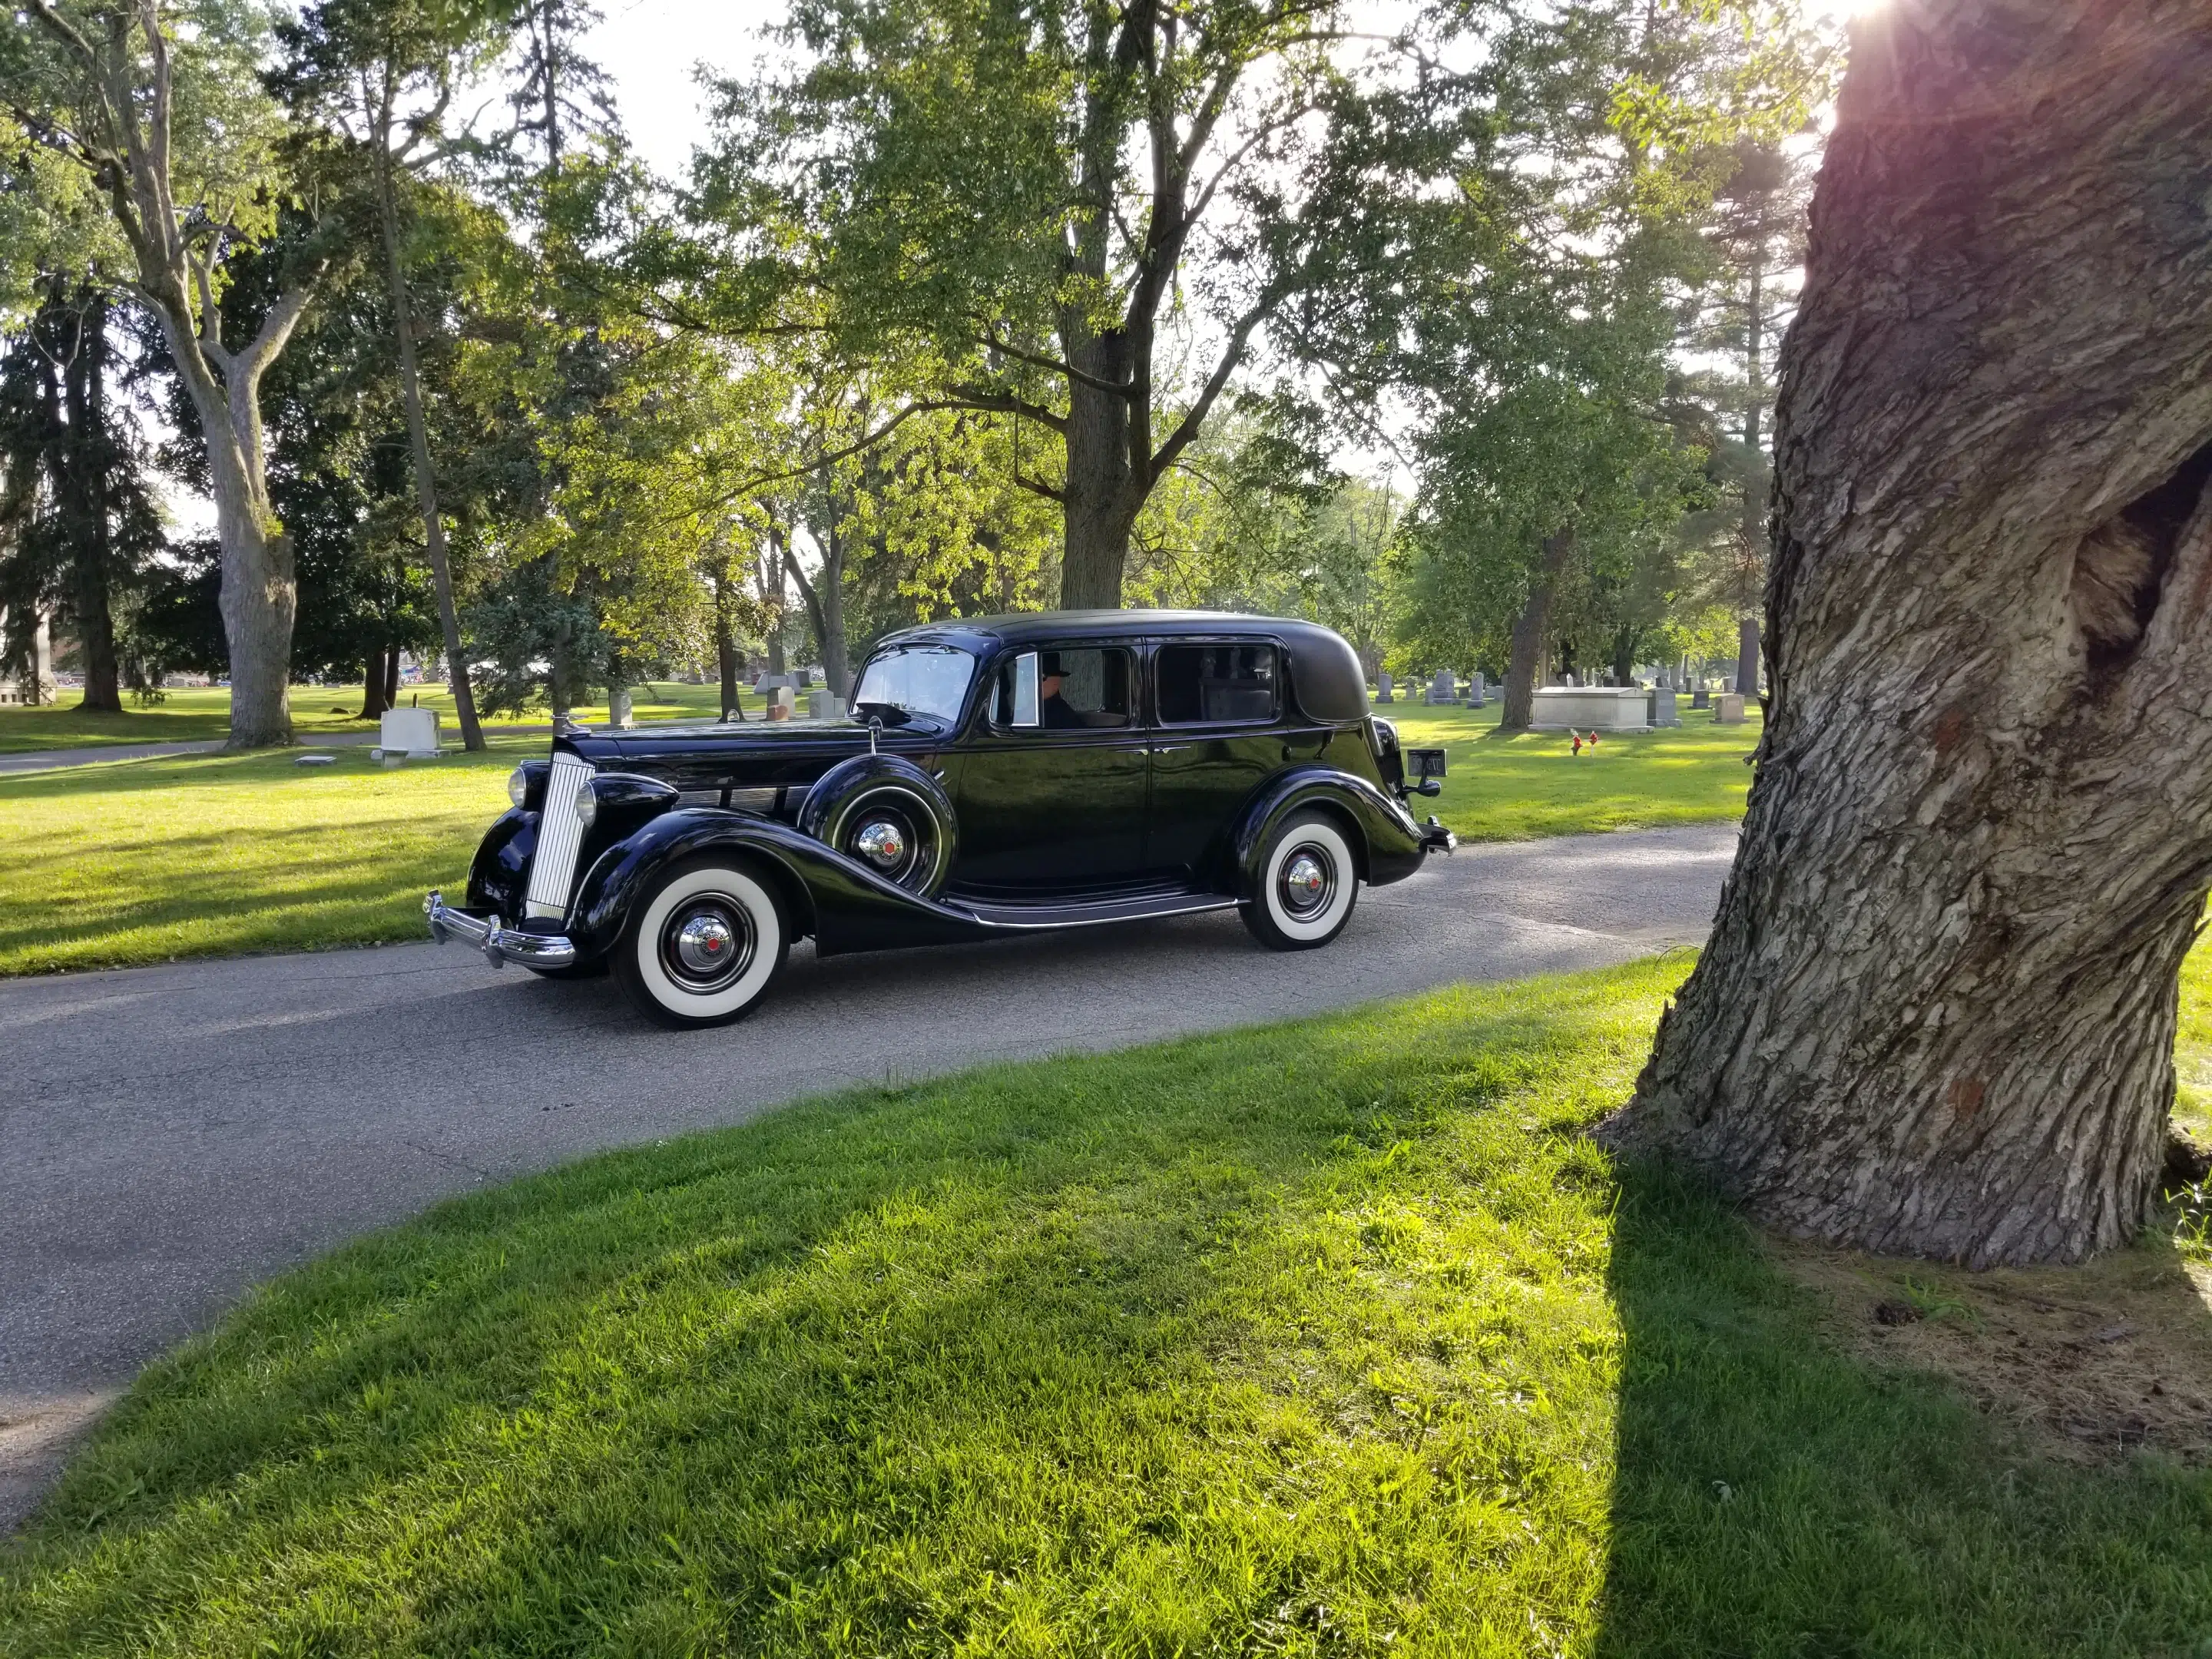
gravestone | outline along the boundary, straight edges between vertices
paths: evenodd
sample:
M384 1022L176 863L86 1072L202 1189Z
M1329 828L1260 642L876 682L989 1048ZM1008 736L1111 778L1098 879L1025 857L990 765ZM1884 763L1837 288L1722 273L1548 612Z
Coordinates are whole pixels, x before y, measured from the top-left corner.
M795 708L796 698L794 689L788 685L780 684L770 689L766 717L772 720L784 720L791 718Z
M1710 708L1710 691L1705 684L1701 684L1695 688L1692 696L1691 706L1693 710L1702 710Z
M802 666L797 672L795 678L795 687L799 690L808 690L811 688L812 683L811 671Z
M374 758L421 757L435 757L440 751L440 719L438 710L411 708L384 711L380 718L380 744Z
M1669 687L1662 686L1649 691L1647 721L1652 726L1680 726L1680 720L1678 710L1676 692Z
M635 726L632 695L627 685L609 687L609 724L618 729L628 730Z
M1457 702L1458 696L1455 678L1449 669L1439 669L1435 674L1425 700L1431 706L1450 705Z
M1467 702L1468 707L1480 708L1486 706L1486 678L1481 671L1474 671L1471 676Z
M1393 684L1391 677L1386 671L1378 672L1376 702L1382 703L1393 702Z
M810 718L817 720L842 720L847 713L844 700L826 690L813 691L810 696L808 703Z
M1714 720L1717 724L1735 725L1745 723L1745 696L1738 693L1723 693L1714 702Z

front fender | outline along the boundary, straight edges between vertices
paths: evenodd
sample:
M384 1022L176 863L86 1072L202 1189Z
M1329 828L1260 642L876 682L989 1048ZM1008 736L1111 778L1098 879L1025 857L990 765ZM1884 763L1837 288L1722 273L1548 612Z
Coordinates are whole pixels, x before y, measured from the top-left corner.
M776 819L703 806L666 811L601 855L586 873L570 913L569 937L583 956L596 957L613 950L636 902L660 874L681 861L706 854L749 860L775 881L796 934L813 936L818 954L955 942L988 936L988 929L933 902L907 892L817 840Z
M1370 781L1350 773L1317 765L1295 769L1274 777L1247 805L1231 845L1241 895L1248 896L1256 889L1263 852L1277 828L1292 813L1311 807L1328 811L1352 830L1355 855L1363 860L1362 878L1373 886L1390 884L1411 875L1420 867L1425 855L1422 832L1405 808Z
M530 861L535 850L539 811L511 808L488 829L472 862L466 889L466 904L470 909L492 911L513 925L522 919Z

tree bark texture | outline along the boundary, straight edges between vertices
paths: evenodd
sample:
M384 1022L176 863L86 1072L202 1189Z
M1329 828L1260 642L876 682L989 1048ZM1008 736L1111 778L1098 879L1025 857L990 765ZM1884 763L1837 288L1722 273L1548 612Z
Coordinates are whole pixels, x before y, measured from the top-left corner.
M2077 1260L2130 1237L2152 1200L2172 1094L2177 981L2212 881L2212 9L2195 0L1927 0L1863 21L1813 210L1807 285L1780 361L1774 538L1767 589L1769 717L1741 844L1709 946L1661 1030L1620 1132L1710 1171L1760 1220L1798 1237L1983 1265Z
M1550 611L1557 584L1574 547L1574 532L1565 529L1547 538L1528 595L1511 629L1506 675L1503 689L1500 730L1527 731L1533 719L1533 695L1543 672L1548 645Z

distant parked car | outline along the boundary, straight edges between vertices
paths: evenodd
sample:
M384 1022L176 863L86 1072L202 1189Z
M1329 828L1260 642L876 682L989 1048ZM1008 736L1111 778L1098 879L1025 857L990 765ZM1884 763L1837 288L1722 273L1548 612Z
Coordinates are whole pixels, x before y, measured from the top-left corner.
M1035 613L931 624L886 637L860 672L850 719L832 722L672 725L624 732L560 726L548 760L526 762L509 780L514 808L494 824L476 856L463 908L428 895L429 929L550 977L611 969L641 1012L674 1028L722 1024L755 1006L802 935L823 954L929 944L1235 908L1260 942L1281 951L1310 949L1333 941L1351 917L1359 886L1401 880L1455 839L1434 820L1416 823L1404 798L1437 793L1443 750L1401 750L1394 727L1370 714L1360 664L1339 635L1304 622L1190 611Z

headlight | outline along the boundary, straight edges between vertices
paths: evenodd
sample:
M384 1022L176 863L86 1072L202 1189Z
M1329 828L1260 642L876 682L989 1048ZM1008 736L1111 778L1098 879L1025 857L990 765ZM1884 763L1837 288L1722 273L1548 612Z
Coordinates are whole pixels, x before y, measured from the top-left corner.
M597 811L596 793L592 784L586 781L579 790L575 803L578 817L583 827L587 830L594 824Z
M507 782L507 791L514 806L520 810L524 805L528 793L528 779L523 769L519 767L511 774Z

